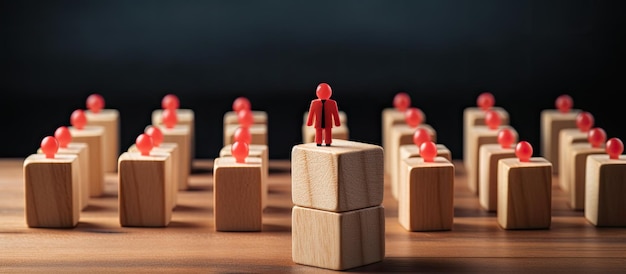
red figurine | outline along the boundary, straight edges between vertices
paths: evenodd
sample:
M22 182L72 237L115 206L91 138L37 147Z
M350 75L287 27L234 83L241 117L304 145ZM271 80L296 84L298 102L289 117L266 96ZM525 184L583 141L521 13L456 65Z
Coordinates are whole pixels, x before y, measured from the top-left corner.
M307 122L307 126L312 126L315 119L314 127L316 128L315 139L317 146L321 146L323 139L326 146L330 146L332 141L332 132L333 120L336 127L341 125L340 123L338 109L336 101L331 99L332 91L330 86L326 83L322 83L317 86L316 94L318 98L311 101ZM324 135L322 139L322 134Z

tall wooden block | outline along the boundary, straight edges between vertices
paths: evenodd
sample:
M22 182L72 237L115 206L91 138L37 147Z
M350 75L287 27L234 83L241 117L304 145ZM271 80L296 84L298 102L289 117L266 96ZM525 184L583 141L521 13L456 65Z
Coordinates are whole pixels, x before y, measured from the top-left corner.
M313 143L302 144L293 146L291 154L292 190L292 199L294 204L300 206L335 212L349 211L382 204L384 187L383 160L383 148L376 145L344 140L334 140L331 147L317 146Z
M561 163L558 167L559 182L559 186L566 192L570 190L570 186L572 183L573 178L570 177L571 172L571 157L570 153L572 145L576 143L588 143L588 132L583 132L577 128L561 129L558 135L558 158L559 158L558 162Z
M564 165L568 165L571 167L568 169L570 181L569 194L570 192L570 205L573 210L583 210L585 206L585 191L586 167L587 157L590 155L601 154L605 154L605 147L593 147L588 143L573 143L569 151L570 158L565 160L568 162L560 162Z
M180 158L180 162L181 172L183 173L180 177L181 179L178 183L178 190L187 190L189 187L189 175L192 169L190 160L191 160L190 154L191 152L190 133L190 129L188 125L177 125L172 128L168 128L165 126L159 126L159 128L163 134L163 143L175 143L178 148Z
M234 157L219 157L214 160L214 180L213 191L214 203L213 208L216 231L262 231L262 158L247 157L244 163L237 163Z
M25 195L25 216L28 227L57 228L71 228L77 226L80 216L79 163L76 155L62 154L58 154L53 158L49 159L43 154L34 154L27 157L23 164Z
M253 124L267 124L268 122L268 117L267 112L263 111L256 110L252 110L253 120ZM223 119L223 124L224 126L232 124L239 124L237 113L234 111L229 111L224 114Z
M172 214L173 202L171 191L172 191L172 165L170 155L167 153L151 151L149 156L144 156L137 152L126 152L121 154L118 160L118 183L119 218L121 226L126 227L165 227L170 223Z
M90 197L100 197L104 191L104 158L103 154L104 146L103 138L104 134L104 127L100 126L86 126L82 129L78 129L74 127L68 127L72 136L72 141L78 143L83 143L87 144L89 152L88 166L89 172L89 188Z
M168 154L171 159L171 170L170 174L172 183L168 184L173 188L169 191L171 194L172 204L172 208L175 208L177 204L179 187L180 182L188 179L188 173L182 171L182 162L180 158L180 154L177 143L162 143L158 146L153 147L152 151L161 154ZM140 152L134 143L128 148L127 152Z
M189 154L188 154L190 166L190 172L191 170L191 165L195 157L196 138L195 137L195 112L191 109L177 109L176 112L178 120L179 125L189 125ZM152 125L164 127L162 121L162 117L163 109L157 109L152 112Z
M414 144L413 140L413 136L417 128L424 128L430 132L431 140L435 143L437 137L436 130L431 126L427 124L421 124L415 128L405 124L399 124L391 127L391 131L389 143L389 159L391 163L389 175L392 193L393 197L397 199L398 195L398 190L397 181L398 173L392 171L396 171L400 165L399 158L399 150L400 146Z
M77 155L78 167L79 173L78 182L80 197L79 202L81 210L86 208L88 205L90 196L89 189L89 154L88 145L85 143L77 143L71 142L65 148L59 147L57 154ZM37 151L37 153L43 153L40 147Z
M595 226L602 227L626 227L626 156L620 154L619 159L609 159L608 154L602 155L591 155L587 157L586 169L585 202L584 215L587 220Z
M384 152L385 165L384 166L385 173L390 173L390 168L391 166L389 150L390 146L389 142L391 131L391 127L398 124L406 124L405 113L394 108L385 108L382 112L382 134L381 139ZM420 111L422 119L422 123L426 123L426 116L421 109L417 109Z
M114 109L102 109L99 113L95 113L90 110L84 110L87 120L87 125L100 126L104 127L103 144L103 149L102 153L104 158L103 161L103 172L117 172L117 162L120 152L120 115L118 110Z
M262 167L262 181L261 179L262 187L262 207L266 209L268 202L268 197L269 189L268 185L269 171L269 166L268 145L253 145L249 145L249 152L248 157L257 157L262 159L261 163ZM231 144L222 148L219 153L219 157L232 157Z
M418 157L405 159L400 163L407 174L407 179L402 181L399 186L398 209L398 218L401 225L408 231L433 231L452 230L454 211L453 201L454 195L454 166L448 159L441 157L436 157L433 162L424 162L423 158Z
M472 146L468 135L468 131L475 126L482 126L486 125L485 121L486 111L485 111L478 107L466 107L463 112L463 143L464 141L463 150L463 162L466 166L472 159L469 151ZM509 125L510 121L508 112L504 108L500 107L492 107L491 109L497 111L501 119L501 125Z
M478 195L478 174L480 169L479 152L480 147L487 144L498 144L497 138L499 131L505 128L509 129L517 140L518 132L512 127L507 125L502 125L496 129L491 129L487 126L475 126L467 131L468 146L467 154L468 158L468 161L464 163L466 170L468 186L471 192Z
M552 164L543 157L533 157L527 162L521 162L516 158L508 158L499 160L498 169L498 175L497 220L499 225L505 229L547 229L551 226L552 174Z
M292 210L292 258L294 263L335 270L344 270L382 261L385 255L385 229L384 208L380 205L357 210L338 213L295 206Z
M479 152L479 159L480 165L478 178L479 192L479 200L481 207L487 211L495 212L497 210L498 162L501 159L510 158L514 158L516 157L514 148L504 148L499 144L485 144L480 147Z
M252 124L249 129L252 138L250 144L267 145L268 143L268 131L267 124ZM238 124L228 124L224 126L224 135L223 139L224 141L223 145L226 146L234 143L234 134L237 128L241 126Z
M541 141L541 155L553 164L553 173L561 175L559 153L560 144L559 135L560 131L564 129L577 129L576 121L576 117L581 110L573 109L568 112L563 113L555 109L547 109L540 112L540 123L541 129L540 133Z
M419 148L414 144L407 145L401 145L399 149L399 153L398 168L396 172L396 176L390 178L395 178L396 182L391 184L395 184L398 186L398 190L402 188L398 185L407 181L407 174L406 169L403 168L403 160L416 157L420 157ZM437 156L442 157L446 159L451 162L452 158L451 152L445 145L441 144L436 144L437 150Z

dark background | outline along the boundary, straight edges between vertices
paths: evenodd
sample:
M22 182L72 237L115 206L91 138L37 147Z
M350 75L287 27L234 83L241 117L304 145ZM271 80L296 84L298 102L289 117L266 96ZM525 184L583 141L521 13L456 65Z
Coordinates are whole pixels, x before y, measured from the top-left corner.
M554 107L555 97L566 92L574 98L574 107L592 112L597 126L605 129L609 137L625 138L623 102L615 96L623 95L625 71L626 1L442 1L25 1L3 1L0 7L0 61L3 71L0 75L1 107L5 122L1 140L0 157L24 157L36 151L42 138L53 133L58 126L68 125L71 111L85 107L85 98L96 91L106 98L106 107L118 109L121 114L121 149L125 150L150 121L151 112L160 106L160 100L167 92L179 95L182 108L194 109L196 116L197 158L215 158L222 146L222 117L237 96L248 96L254 109L267 111L269 118L269 145L271 158L289 158L292 146L301 142L302 115L315 95L315 88L320 81L330 83L341 110L347 113L351 139L380 145L382 108L391 107L392 97L399 91L410 93L414 105L425 112L428 123L438 131L438 142L448 146L456 159L462 158L462 112L465 107L475 106L476 95L487 90L495 95L497 105L509 110L511 122L522 138L534 144L536 157L540 152L540 110Z

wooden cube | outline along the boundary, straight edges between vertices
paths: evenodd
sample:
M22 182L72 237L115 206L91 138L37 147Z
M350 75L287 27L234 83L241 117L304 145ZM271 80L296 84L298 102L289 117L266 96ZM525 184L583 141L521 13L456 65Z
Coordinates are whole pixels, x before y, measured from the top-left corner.
M601 154L606 154L604 146L595 148L589 143L573 143L568 153L570 157L569 159L565 159L561 164L571 166L568 170L569 173L568 178L570 178L570 185L569 189L570 197L570 205L573 210L583 210L585 206L585 190L586 168L587 157L590 155Z
M76 155L62 154L58 154L53 158L48 159L44 154L34 154L27 157L24 161L23 166L25 191L25 216L28 227L55 228L70 228L75 227L78 223L80 215L80 193L79 178L80 174L78 157Z
M120 115L118 110L114 109L103 109L96 113L86 109L85 113L87 120L87 125L100 126L104 127L103 144L103 154L104 160L103 172L117 172L117 162L120 152Z
M596 227L626 227L626 155L620 155L619 159L610 159L606 153L602 155L591 155L587 157L586 170L585 201L584 215L587 220Z
M482 145L491 144L498 144L498 132L504 128L509 129L517 141L518 132L513 127L506 125L502 125L496 129L491 129L487 126L475 126L467 131L468 147L467 154L469 160L465 163L468 186L471 192L478 195L478 174L480 169L479 154L479 150Z
M413 140L413 136L417 128L426 128L430 133L431 141L436 142L437 135L435 129L431 126L427 124L422 124L415 128L405 124L392 125L389 143L389 157L388 159L391 163L390 171L388 175L390 180L392 194L394 198L398 198L397 179L398 173L396 171L400 165L399 158L399 150L400 146L414 144Z
M560 144L559 135L560 131L564 129L577 129L576 118L580 111L577 109L573 109L568 112L563 113L555 109L547 109L540 112L541 121L540 122L541 129L540 133L541 139L541 155L553 164L553 173L561 175L559 153Z
M292 210L292 258L294 263L335 270L344 270L382 261L385 255L385 229L384 208L380 206L375 206L362 209L338 213L295 206Z
M521 162L516 158L508 158L499 160L498 167L498 175L497 220L499 225L504 229L547 229L551 226L552 174L552 164L543 157L533 157L527 162Z
M501 159L510 158L514 158L516 157L514 148L504 148L499 144L485 144L480 147L479 152L479 172L478 176L479 200L481 207L487 211L494 212L497 210L498 162Z
M463 162L466 166L472 159L469 151L472 146L468 137L468 131L475 126L482 126L486 125L485 121L486 111L485 111L478 107L466 107L463 112L463 143L464 141L463 150L464 148L463 157ZM501 125L509 125L510 121L508 112L504 108L500 107L492 107L492 110L496 111L500 115L501 121Z
M165 227L170 223L171 219L173 204L172 193L172 162L169 154L161 152L151 151L149 156L144 156L137 152L126 152L121 154L118 160L118 183L119 218L121 226L126 227Z
M249 128L250 133L252 138L250 144L264 145L268 145L268 131L267 124L252 124ZM228 124L224 126L224 135L223 139L224 141L223 145L226 146L234 143L234 134L237 128L241 126L238 124Z
M257 157L262 159L261 163L262 167L262 207L263 209L267 207L269 190L268 184L269 176L269 166L268 145L253 145L249 145L249 152L248 157ZM227 145L222 148L219 153L219 157L232 157L231 145Z
M262 231L262 158L247 157L244 163L237 163L234 157L219 157L214 160L213 172L214 176L213 187L213 209L216 231Z
M190 172L191 170L191 164L195 158L195 146L196 148L195 139L195 112L191 109L178 109L176 110L178 120L177 124L189 126L189 154L188 154L190 165ZM157 109L152 112L152 125L164 127L162 121L162 117L163 109Z
M336 139L349 140L349 131L347 123L347 116L345 112L339 110L339 118L341 125L338 127L332 127L332 139ZM315 142L315 128L312 126L307 126L306 124L308 116L308 111L306 111L303 118L302 131L303 143L308 143Z
M396 176L390 178L392 179L395 178L396 182L391 184L399 185L400 183L404 182L408 179L406 169L404 169L402 163L404 159L412 158L416 157L420 157L419 148L414 144L409 144L407 145L401 145L399 149L399 153L398 168L396 172ZM445 145L441 144L436 144L437 150L437 156L442 157L446 159L451 162L452 158L451 152ZM398 189L402 189L399 186Z
M413 158L404 159L401 164L407 175L407 179L400 182L399 186L398 209L398 218L401 225L408 231L433 231L452 230L454 211L453 201L454 195L454 166L448 159L441 157L436 157L433 162L424 162L424 158L417 157Z
M89 154L88 145L85 143L77 143L71 142L64 148L59 148L56 154L60 154L77 155L79 175L78 180L80 197L79 202L81 210L85 209L88 205L90 196L89 189ZM40 147L37 151L37 153L43 153Z
M190 127L187 125L177 125L172 128L168 128L165 126L159 126L159 128L163 134L163 143L175 143L177 146L179 151L181 172L183 173L180 177L181 179L178 183L178 190L187 190L189 187L189 175L191 172L192 167L190 161L192 157L189 156L191 152L190 133Z
M268 117L267 112L263 111L256 110L252 110L253 120L253 124L267 124L268 122ZM223 119L223 124L224 126L232 124L239 124L237 113L234 111L229 111L224 114Z
M103 138L104 134L104 127L100 126L86 126L82 129L78 129L72 126L68 127L72 136L72 141L78 143L86 143L89 151L88 155L89 157L88 163L89 167L89 188L90 197L101 197L104 191L104 158L103 154L104 146Z
M291 156L292 193L293 204L300 206L335 212L349 211L382 204L384 187L383 162L383 148L377 145L345 140L334 140L331 147L317 146L313 143L302 144L293 146Z
M588 132L581 131L577 128L571 128L569 129L564 129L560 130L558 137L558 158L559 158L558 162L561 163L558 167L559 184L560 188L566 192L570 190L571 181L574 179L570 177L571 171L571 160L570 162L571 157L570 153L572 145L576 143L588 143Z
M391 166L389 150L390 146L389 142L391 131L391 127L398 124L406 124L405 113L394 108L385 108L382 112L382 134L381 138L382 144L384 151L384 156L385 162L384 169L386 174L390 174L390 166ZM419 108L422 118L422 123L426 123L426 115Z
M160 153L168 154L171 159L171 170L170 174L172 183L169 185L173 188L170 190L172 202L172 208L176 208L178 197L179 185L182 180L187 180L189 175L188 173L182 171L182 162L180 159L180 155L177 143L161 143L159 146L153 147L152 151ZM140 152L134 143L128 148L127 152Z

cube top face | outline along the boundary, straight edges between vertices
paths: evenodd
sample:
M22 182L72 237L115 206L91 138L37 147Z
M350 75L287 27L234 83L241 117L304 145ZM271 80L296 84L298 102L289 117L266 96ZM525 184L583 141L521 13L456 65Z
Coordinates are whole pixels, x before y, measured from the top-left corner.
M427 130L428 130L431 135L434 135L436 131L434 129L431 125L423 123L414 128L405 123L403 124L397 124L392 126L393 130L399 133L399 135L410 135L412 139L412 137L417 128L423 128ZM435 138L433 138L434 142Z
M465 119L473 120L473 123L468 124L471 126L474 125L485 125L485 120L484 120L486 112L478 107L468 107L464 109L463 115L464 115ZM508 120L509 114L504 108L495 106L490 109L497 111L500 116L503 124L508 124Z
M423 158L419 157L415 157L406 159L404 160L409 166L413 168L418 167L450 167L454 168L454 165L447 159L443 157L438 156L433 159L433 162L425 162Z
M91 125L87 125L82 129L78 129L72 126L68 127L73 138L79 137L94 136L101 136L104 134L105 128L102 126Z
M88 145L87 143L77 142L70 142L67 146L67 148L65 149L72 150L79 150L88 149ZM63 148L59 148L60 151Z
M389 122L389 125L402 124L406 123L405 118L405 113L394 108L384 108L382 112L383 120L387 119L387 122ZM426 116L424 112L420 109L421 114L422 118L422 123L426 123Z
M260 167L262 162L262 159L258 157L248 157L245 159L245 163L237 163L235 158L233 157L227 156L225 157L221 157L214 159L214 166L217 167L221 168L230 167Z
M178 146L172 146L168 145L164 146L162 145L158 147L153 147L151 151L150 150L150 155L155 155L153 156L161 155L165 155L173 152L177 147ZM139 151L135 144L133 144L128 148L127 152L134 152L138 153ZM167 143L170 144L172 143Z
M126 152L121 154L118 160L119 162L128 161L164 161L168 158L170 154L166 152L151 151L149 156L140 155L142 154L139 152Z
M55 154L55 158L48 158L43 154L33 154L29 156L24 160L24 166L35 163L70 163L76 159L77 157L76 155L68 154Z
M249 145L249 151L248 156L251 157L263 157L264 153L265 153L263 149L258 148L260 147L253 148L252 146L254 145ZM218 156L223 157L232 156L231 145L225 145L220 151Z
M549 119L552 121L564 121L562 120L569 121L575 121L578 114L581 110L579 109L570 109L570 111L565 113L563 113L556 109L546 109L541 111L541 116L545 119Z
M485 145L481 145L479 150L481 155L484 153L495 154L504 154L515 153L515 150L513 145L509 148L504 148L499 144L483 144Z
M384 186L383 169L383 150L381 146L344 140L333 140L332 147L318 146L313 143L301 144L293 147L291 156L292 168L292 200L295 205L329 211L340 212L352 210L378 205L382 203Z
M600 153L605 154L605 148L604 146L598 147L592 147L590 143L580 142L582 143L573 143L571 146L571 151L572 155L578 154L593 153Z
M169 128L163 125L159 125L159 129L162 131L163 135L190 135L190 126L185 124L178 124L173 127L174 128Z
M595 155L591 155L587 157L592 159L602 165L622 165L626 164L626 155L621 155L620 154L619 159L610 159L608 154L599 154Z
M479 137L487 136L490 137L497 137L498 134L500 130L505 129L509 129L514 136L516 136L515 140L516 139L517 139L518 134L516 130L512 127L508 125L501 125L496 129L491 129L487 126L483 125L478 125L473 127L471 135Z
M581 131L577 128L564 128L566 129L561 129L559 132L559 138L563 140L564 141L578 141L582 140L583 141L587 141L588 133L589 132L583 132Z
M267 124L268 117L267 112L263 111L256 110L252 110L253 120L253 124ZM235 111L229 111L224 114L223 119L223 124L238 124L238 119L237 115Z
M178 120L179 123L186 124L193 122L195 114L193 110L191 109L177 109L176 112ZM163 111L162 109L158 109L153 111L153 117L152 115L153 123L154 124L160 124L162 120L162 115Z
M420 156L419 150L417 146L413 144L409 144L411 145L401 145L400 147L401 155L401 156L404 155L406 159L407 158L418 157ZM451 160L451 153L450 151L445 145L441 144L436 144L437 150L437 156L439 156L449 159L447 160ZM450 158L446 157L450 155Z
M86 116L88 123L90 122L101 121L113 121L119 119L119 111L115 109L102 109L99 113L95 113L90 110L85 110L84 112Z
M540 167L552 167L552 163L542 157L531 157L528 162L520 162L519 159L515 158L509 158L498 160L503 163L508 167L512 169L515 168L519 168Z

